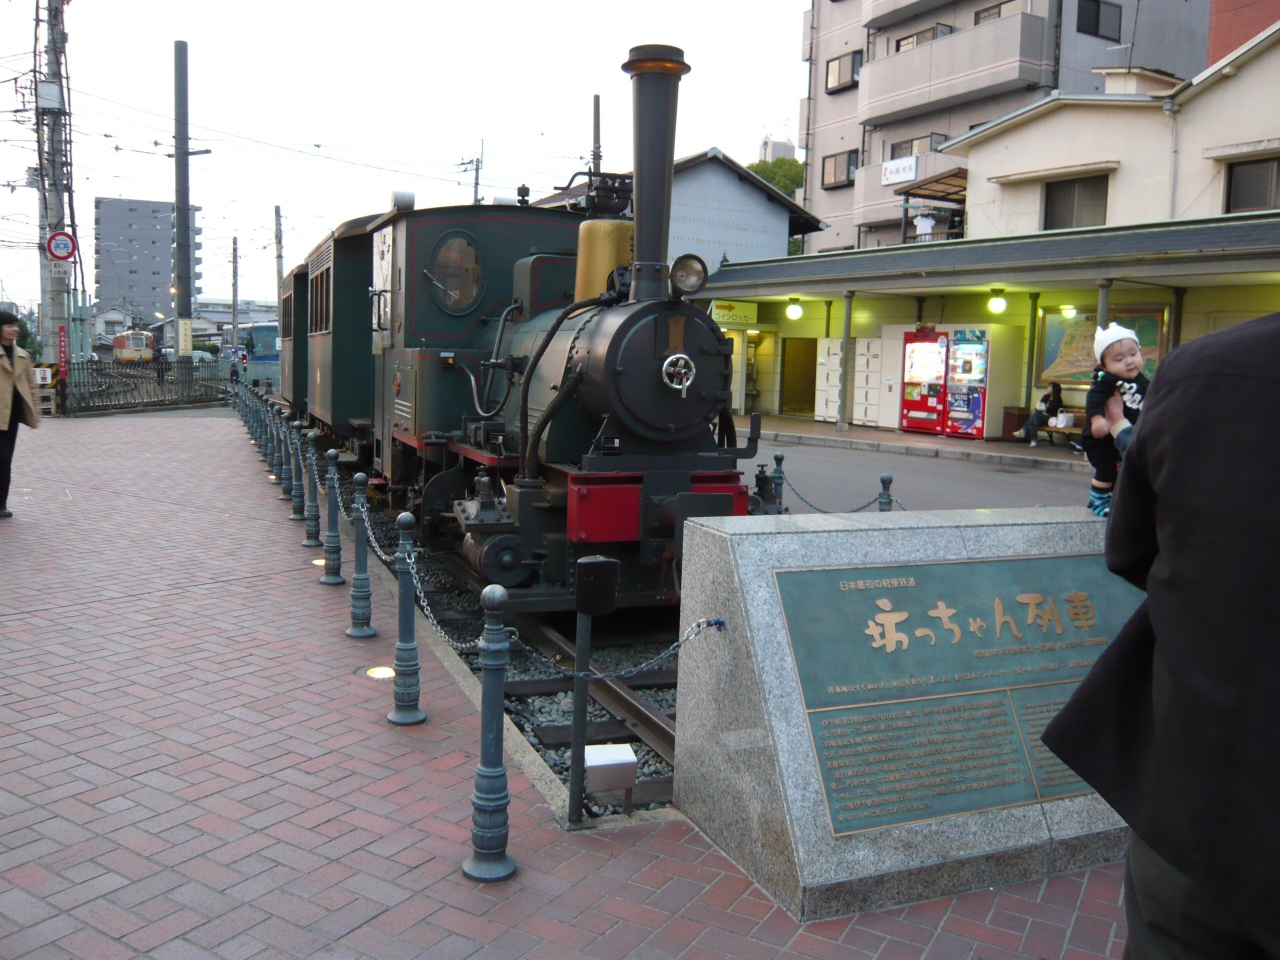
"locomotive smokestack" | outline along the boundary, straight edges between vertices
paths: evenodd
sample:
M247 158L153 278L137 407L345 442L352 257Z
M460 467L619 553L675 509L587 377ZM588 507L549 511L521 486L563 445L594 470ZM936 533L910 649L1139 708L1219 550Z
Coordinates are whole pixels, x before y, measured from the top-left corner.
M633 86L634 164L633 198L635 259L632 269L631 300L663 299L667 297L667 252L671 202L678 89L679 79L690 70L681 49L673 46L652 44L633 47L623 68L631 77Z

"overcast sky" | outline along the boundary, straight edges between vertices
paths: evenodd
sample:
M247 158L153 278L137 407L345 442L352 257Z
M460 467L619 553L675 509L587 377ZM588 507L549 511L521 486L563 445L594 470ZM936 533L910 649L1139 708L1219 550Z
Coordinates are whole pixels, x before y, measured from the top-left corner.
M413 190L419 207L470 202L473 184L457 163L484 150L481 196L513 197L523 181L539 196L564 183L591 148L591 95L602 95L604 167L608 170L631 169L630 82L619 68L632 44L659 42L681 46L694 70L681 83L677 157L717 146L744 163L756 160L763 135L794 139L807 68L800 60L801 16L811 0L750 0L729 4L682 0L580 3L557 0L445 3L434 0L217 0L75 0L67 5L68 69L72 86L76 210L81 240L91 249L94 196L173 200L172 126L173 40L189 42L192 149L213 150L191 160L192 202L201 206L203 297L229 299L231 237L240 237L242 298L275 301L273 206L283 207L285 269L299 263L326 231L345 219L389 208L391 190ZM30 115L13 116L19 102L13 77L31 69L35 0L0 0L0 183L21 182L36 159ZM0 188L0 298L35 303L39 298L35 190ZM92 250L87 249L84 271L92 291Z

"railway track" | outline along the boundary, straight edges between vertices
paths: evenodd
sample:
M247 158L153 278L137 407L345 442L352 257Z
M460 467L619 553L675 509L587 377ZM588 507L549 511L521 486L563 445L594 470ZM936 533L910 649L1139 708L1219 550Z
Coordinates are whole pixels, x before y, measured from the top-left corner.
M675 748L675 710L664 710L639 691L648 691L659 700L673 700L679 673L674 661L624 680L602 678L588 682L589 695L609 716L594 716L588 726L588 743L636 743L648 748L663 764L640 763L651 774L638 782L633 801L637 808L671 803ZM521 674L552 671L525 655L513 650L511 673L503 689L509 715L556 773L566 782L570 725L567 705L571 703L572 680L562 676L525 676ZM666 648L678 638L678 625L674 610L626 611L624 615L598 619L593 632L592 673L616 672L616 665L643 662L653 653L637 654L635 648ZM477 598L446 561L428 556L419 566L437 620L454 642L467 643L480 633L484 618ZM538 615L521 613L508 615L508 624L518 629L522 642L557 664L572 667L575 661L575 645L570 636L574 615ZM398 537L391 514L371 511L372 532L386 552L393 553ZM526 705L551 703L555 697L564 705L562 722L535 718L548 710L526 709ZM623 806L620 791L616 797L608 793L593 797L596 814ZM350 510L352 468L345 469L339 485L344 505ZM463 653L461 658L478 671L474 653Z

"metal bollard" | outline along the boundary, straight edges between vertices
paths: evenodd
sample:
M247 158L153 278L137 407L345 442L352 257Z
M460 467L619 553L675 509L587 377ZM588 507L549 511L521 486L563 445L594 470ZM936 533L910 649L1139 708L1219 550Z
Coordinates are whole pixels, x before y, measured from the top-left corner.
M302 452L302 436L301 432L304 425L301 421L294 421L290 426L290 434L293 462L294 466L293 470L294 482L292 490L292 512L289 519L302 522L305 518L305 479Z
M280 417L278 415L278 408L273 404L268 404L266 410L271 439L271 461L268 467L272 485L282 485L283 449L283 440Z
M319 537L320 527L319 517L317 468L316 431L309 431L306 436L309 455L307 467L308 495L305 507L305 539L302 546L312 548L324 546Z
M893 479L892 475L886 473L880 477L880 481L882 489L877 496L878 512L888 512L892 510L893 504L893 499L890 490Z
M255 407L255 415L258 427L256 441L258 446L260 459L270 464L269 435L265 412L265 402L259 393Z
M485 626L483 636L478 646L482 688L481 717L481 749L472 798L472 854L462 863L463 876L478 882L497 882L509 879L517 870L516 862L507 852L509 829L508 809L510 801L506 768L503 759L503 726L505 673L509 658L509 635L503 621L503 611L508 598L506 588L493 583L482 590L481 601L485 611Z
M414 725L423 723L428 718L419 705L420 693L420 664L415 634L415 588L412 573L414 547L412 535L415 524L413 514L403 511L397 518L400 537L396 566L399 583L398 611L399 629L395 650L394 709L386 716L389 722L396 725Z
M364 510L367 505L366 491L368 480L366 473L357 473L354 478L354 562L355 566L352 578L351 601L351 625L345 632L347 636L356 639L368 639L376 636L377 632L371 625L371 598L372 594L368 572L368 534L364 517Z
M776 502L781 503L783 498L783 492L785 481L785 475L782 467L785 457L780 451L774 454L775 467L772 473L772 477L774 488L774 494Z
M278 428L281 444L282 468L278 475L280 479L282 491L279 499L292 502L293 477L291 436L287 410L281 406L278 410Z
M575 673L585 673L590 666L592 617L613 612L616 607L616 598L620 575L620 560L601 556L589 556L578 559L576 568L575 608L577 612ZM585 755L589 680L579 676L574 678L570 765L568 821L570 825L581 825L583 817Z
M319 582L328 585L341 585L347 581L341 575L341 543L339 527L339 503L337 463L339 454L337 450L331 449L325 454L329 463L326 479L327 505L328 509L327 526L324 542L324 574Z

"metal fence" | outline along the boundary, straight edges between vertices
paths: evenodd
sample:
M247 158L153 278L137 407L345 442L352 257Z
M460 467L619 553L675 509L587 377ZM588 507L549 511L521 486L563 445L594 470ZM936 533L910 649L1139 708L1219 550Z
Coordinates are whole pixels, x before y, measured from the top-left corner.
M68 364L66 387L67 412L71 414L88 412L186 405L221 401L226 397L229 363L216 360L193 362L184 359L176 361L133 362L116 360L77 362Z
M252 384L253 380L258 380L261 386L265 387L266 382L270 379L274 388L278 388L281 382L280 375L280 365L278 360L268 361L250 360L246 367L242 365L241 370L246 383Z

